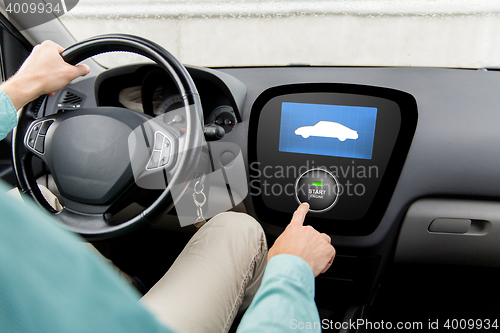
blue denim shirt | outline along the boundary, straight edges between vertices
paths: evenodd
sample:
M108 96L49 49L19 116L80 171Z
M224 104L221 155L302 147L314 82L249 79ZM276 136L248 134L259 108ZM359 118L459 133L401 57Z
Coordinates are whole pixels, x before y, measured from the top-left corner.
M8 187L0 181L0 332L24 332L57 333L80 332L174 332L161 324L139 301L140 296L134 289L121 279L113 269L88 248L80 237L67 231L59 225L53 216L41 210L28 200L24 203L7 195ZM265 271L262 283L253 301L238 327L238 333L257 332L285 332L296 331L319 332L319 316L314 300L314 277L310 266L301 258L289 255L279 255L270 260ZM0 134L2 138L17 124L16 111L5 93L0 92ZM314 329L310 329L303 323L314 323Z

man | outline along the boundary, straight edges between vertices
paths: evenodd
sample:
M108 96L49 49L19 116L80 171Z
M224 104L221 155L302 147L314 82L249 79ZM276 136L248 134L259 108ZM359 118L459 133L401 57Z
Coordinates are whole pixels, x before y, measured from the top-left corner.
M61 228L53 218L30 203L25 204L6 195L7 186L0 183L0 332L170 332L174 330L189 332L227 332L240 306L253 298L238 328L238 332L289 332L291 321L317 323L314 331L319 331L319 316L314 301L314 277L328 270L336 253L328 236L320 233L309 226L302 226L309 207L307 203L299 206L289 225L268 252L264 234L259 224L248 215L233 213L220 214L209 221L196 233L164 277L142 298L76 236ZM52 94L76 78L90 73L86 65L73 66L65 63L60 54L64 49L54 43L48 41L36 46L17 74L0 86L0 140L17 124L16 110L43 94Z

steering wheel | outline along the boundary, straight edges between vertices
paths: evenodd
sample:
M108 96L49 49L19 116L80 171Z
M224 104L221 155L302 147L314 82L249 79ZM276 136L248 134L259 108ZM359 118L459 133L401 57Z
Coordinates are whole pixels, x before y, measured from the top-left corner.
M70 230L90 240L99 240L113 238L132 231L144 225L157 223L173 206L174 200L184 192L192 178L200 156L202 137L201 121L203 112L196 86L186 69L178 60L162 47L146 39L130 35L111 34L98 36L80 42L66 49L62 54L65 61L74 65L90 57L107 52L122 51L140 54L154 61L172 77L182 97L185 111L186 129L184 133L173 126L156 121L151 117L128 109L115 107L102 107L84 108L37 118L41 106L47 96L42 96L25 106L20 113L18 125L13 134L13 164L20 191L32 197L36 203L56 216ZM160 175L165 178L169 173L169 180L156 200L133 218L121 223L115 222L109 212L119 203L125 202L138 191L137 180ZM37 185L32 167L33 156L41 157L53 176L63 199L64 206L61 211L55 211L44 198ZM139 161L133 161L131 143L135 148L135 154L148 157ZM140 133L145 144L141 146L132 133ZM162 160L158 161L160 153Z

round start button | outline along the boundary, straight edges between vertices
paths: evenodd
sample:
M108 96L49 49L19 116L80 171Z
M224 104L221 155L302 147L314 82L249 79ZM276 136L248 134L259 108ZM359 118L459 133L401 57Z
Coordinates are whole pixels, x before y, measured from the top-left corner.
M306 202L309 203L311 212L320 213L325 212L332 208L337 203L338 197L338 180L333 174L326 170L320 169L311 169L302 174L297 180L295 186L295 190L296 198L299 204Z

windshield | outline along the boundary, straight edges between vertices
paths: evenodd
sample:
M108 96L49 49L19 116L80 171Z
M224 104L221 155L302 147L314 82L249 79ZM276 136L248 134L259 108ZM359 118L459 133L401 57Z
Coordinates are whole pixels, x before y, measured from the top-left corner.
M78 40L105 33L126 33L138 35L153 40L164 47L185 64L214 67L306 65L333 66L417 66L473 68L496 67L500 66L500 1L478 0L450 0L446 1L424 0L291 0L282 1L261 0L80 0L77 6L67 14L59 18L74 37ZM108 67L145 60L132 55L107 54L96 59L103 65Z

